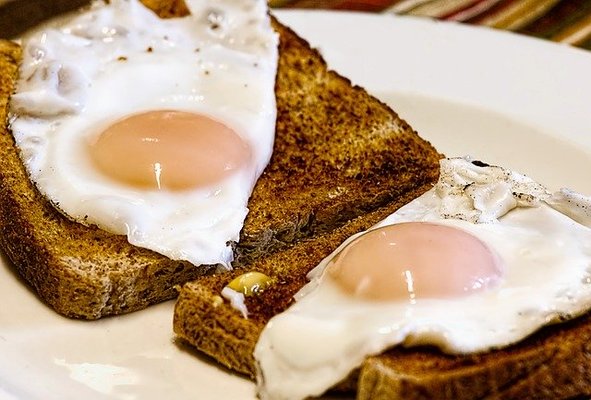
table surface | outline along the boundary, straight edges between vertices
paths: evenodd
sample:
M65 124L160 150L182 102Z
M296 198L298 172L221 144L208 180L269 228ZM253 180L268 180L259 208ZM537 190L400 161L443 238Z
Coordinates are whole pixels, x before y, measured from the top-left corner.
M278 8L303 8L347 10L414 15L486 26L513 31L528 35L568 44L591 50L591 0L269 0L270 6Z

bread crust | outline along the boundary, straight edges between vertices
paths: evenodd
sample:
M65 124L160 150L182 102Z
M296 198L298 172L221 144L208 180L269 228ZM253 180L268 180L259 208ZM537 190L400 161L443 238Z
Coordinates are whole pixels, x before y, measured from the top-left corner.
M433 181L438 172L435 166L440 155L426 142L421 139L389 108L368 95L360 88L352 88L349 81L327 70L322 58L290 30L273 19L273 25L282 38L276 92L278 112L274 150L271 162L257 183L248 205L250 209L236 249L236 267L282 249L300 240L336 228L355 216L376 208L417 185ZM177 296L175 286L215 272L216 266L194 266L186 262L173 261L154 252L132 246L123 237L70 221L51 206L29 181L9 131L4 125L0 133L0 245L12 261L17 271L48 305L67 317L91 319L134 311ZM17 45L4 41L0 45L0 70L2 77L0 92L0 118L6 122L9 96L13 92L21 50ZM146 0L149 4L168 17L170 12L182 12L176 1Z

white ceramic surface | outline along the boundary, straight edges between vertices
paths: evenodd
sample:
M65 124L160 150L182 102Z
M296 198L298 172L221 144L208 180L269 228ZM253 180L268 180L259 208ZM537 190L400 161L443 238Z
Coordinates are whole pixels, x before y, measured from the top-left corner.
M587 178L591 163L591 118L587 112L591 99L591 53L507 33L418 19L350 13L283 11L275 14L322 51L330 66L390 104L426 138L448 155L471 155L523 171L553 187L566 185L591 195L591 180ZM94 322L74 321L60 317L41 303L14 273L7 259L0 259L0 399L123 399L254 399L254 387L250 382L221 369L193 351L175 344L171 328L172 301L136 313Z

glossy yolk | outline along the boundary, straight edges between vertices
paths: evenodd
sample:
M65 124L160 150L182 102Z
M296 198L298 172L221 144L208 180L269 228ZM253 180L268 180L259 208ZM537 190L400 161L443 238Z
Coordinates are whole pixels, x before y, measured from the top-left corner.
M250 148L236 132L220 122L203 115L187 112L162 110L147 112L130 116L116 122L103 131L90 146L91 159L102 173L120 182L139 188L181 190L204 187L220 181L246 164L251 158Z
M359 298L378 301L397 300L408 300L413 302L420 298L448 298L464 296L495 284L502 276L500 261L482 241L465 231L449 226L420 222L411 222L392 225L373 230L355 239L328 263L327 269L330 278L348 293Z

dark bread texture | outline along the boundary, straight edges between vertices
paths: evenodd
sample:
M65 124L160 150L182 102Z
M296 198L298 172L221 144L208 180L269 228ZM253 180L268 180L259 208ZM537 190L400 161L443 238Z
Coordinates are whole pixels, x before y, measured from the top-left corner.
M307 282L306 274L348 237L373 225L430 188L431 184L427 183L412 190L385 206L360 216L333 231L318 235L312 239L302 241L287 249L262 258L243 268L238 268L228 273L214 274L183 286L176 304L173 323L175 333L228 368L238 371L254 379L256 374L253 353L254 347L263 328L270 318L286 309L293 301L293 295ZM234 277L250 271L261 272L275 279L275 283L259 295L245 297L245 303L249 312L248 319L243 318L241 314L219 296L222 290Z
M442 399L457 400L480 399L591 399L591 313L574 320L546 327L515 345L503 349L470 355L447 355L432 347L408 348L396 347L378 356L368 357L362 365L331 390L342 392L355 392L359 400L417 400ZM305 275L347 237L374 224L431 186L424 180L411 189L370 212L362 213L340 227L330 231L316 232L315 236L223 275L214 274L184 285L176 302L173 324L174 330L181 341L193 346L228 368L255 379L256 369L253 351L261 331L270 318L284 310L293 302L293 296L307 281ZM220 296L222 289L235 277L247 271L262 272L276 279L276 283L257 296L249 296L244 300L249 313L247 320Z
M349 80L328 69L321 55L290 29L273 19L273 26L280 36L278 72L276 82L277 110L276 138L273 157L251 196L246 224L252 229L244 229L238 252L248 263L253 258L249 255L273 252L300 239L331 230L352 218L377 208L427 183L434 183L439 173L438 160L442 157L430 144L422 139L387 106L368 94L363 88L351 85ZM275 221L271 226L267 221Z
M236 252L238 266L286 247L298 240L337 228L348 220L435 181L438 173L437 161L440 156L431 145L418 137L409 126L387 107L347 80L328 70L322 58L290 30L273 20L273 25L281 37L280 59L276 87L278 113L274 154L269 165L257 183L249 203L250 212L246 220ZM176 296L175 286L216 271L215 266L194 266L185 262L173 261L154 252L127 244L126 238L72 222L54 209L29 181L8 128L4 125L0 133L0 245L12 261L17 271L45 302L61 314L71 317L89 319L134 311ZM8 41L0 43L0 119L7 121L7 101L14 88L21 49ZM147 4L168 17L187 12L176 0L146 0Z

